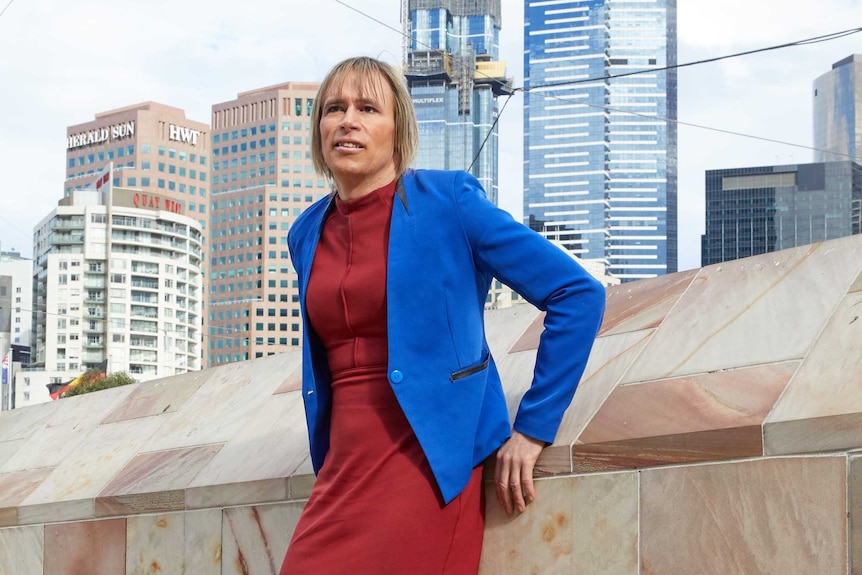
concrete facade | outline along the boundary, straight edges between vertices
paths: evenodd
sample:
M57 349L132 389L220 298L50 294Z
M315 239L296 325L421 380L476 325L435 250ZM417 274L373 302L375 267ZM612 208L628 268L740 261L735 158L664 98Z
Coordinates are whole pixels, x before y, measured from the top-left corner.
M106 186L100 190L75 190L36 226L34 237L35 268L33 272L35 332L32 365L60 375L51 375L55 383L69 381L88 369L105 365L108 373L124 371L140 381L198 370L201 366L203 275L203 240L197 217L183 216L183 205L176 204L177 211L167 209L169 198L136 190Z
M853 574L862 572L862 325L862 235L850 237L611 287L604 321L579 389L554 442L537 462L537 499L522 515L504 516L497 507L490 482L481 574L575 573L604 575ZM302 408L299 351L291 352L48 403L0 415L0 574L41 575L72 568L82 573L276 574L313 481ZM529 384L544 315L527 304L486 313L486 329L512 411Z

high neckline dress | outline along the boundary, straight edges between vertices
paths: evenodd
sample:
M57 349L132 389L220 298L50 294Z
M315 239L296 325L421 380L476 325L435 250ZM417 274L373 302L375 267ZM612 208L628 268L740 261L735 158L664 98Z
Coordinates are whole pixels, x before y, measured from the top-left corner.
M484 505L481 466L476 468L466 489L448 505L444 505L427 460L418 441L400 407L387 379L386 267L391 216L396 182L355 200L343 201L336 196L334 209L328 214L314 257L305 301L311 326L325 345L331 375L332 405L330 431L330 447L296 529L283 564L281 575L475 575L478 570L484 524Z

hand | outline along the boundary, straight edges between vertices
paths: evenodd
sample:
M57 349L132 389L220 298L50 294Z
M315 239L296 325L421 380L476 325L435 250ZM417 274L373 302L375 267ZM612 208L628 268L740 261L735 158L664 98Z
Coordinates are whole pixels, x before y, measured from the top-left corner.
M542 441L534 439L517 431L513 431L512 436L499 449L496 456L495 479L496 494L498 501L506 513L512 515L514 506L519 512L523 512L528 504L535 499L533 480L533 471L535 464L545 445Z

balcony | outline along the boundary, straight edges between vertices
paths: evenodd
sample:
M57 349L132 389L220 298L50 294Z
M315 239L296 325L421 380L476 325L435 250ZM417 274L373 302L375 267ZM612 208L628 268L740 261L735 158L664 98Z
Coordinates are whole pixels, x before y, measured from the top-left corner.
M155 333L158 331L157 325L153 322L142 321L138 320L131 320L130 325L130 330L134 332L138 332Z
M53 220L50 225L50 229L55 230L80 229L84 228L84 222L83 218L65 219L58 219Z
M140 347L153 349L157 349L158 345L157 337L142 337L138 336L130 338L129 343L130 347Z
M103 322L91 322L83 326L83 331L86 333L97 333L101 334L105 332L105 327Z
M148 274L153 275L159 275L159 266L156 264L149 265L147 264L140 264L132 263L132 273Z
M156 308L148 307L137 305L131 305L131 316L136 317L143 317L152 319L156 319L158 316L158 311Z
M156 351L148 351L132 350L129 355L129 360L135 362L158 363L158 355Z
M83 244L84 238L82 234L63 234L55 233L52 237L51 241L55 245L73 245Z
M157 280L145 279L137 279L133 278L131 282L131 286L137 288L141 288L157 290L159 286Z
M142 303L147 304L158 305L158 297L154 294L136 292L132 292L131 297L131 301L137 303Z

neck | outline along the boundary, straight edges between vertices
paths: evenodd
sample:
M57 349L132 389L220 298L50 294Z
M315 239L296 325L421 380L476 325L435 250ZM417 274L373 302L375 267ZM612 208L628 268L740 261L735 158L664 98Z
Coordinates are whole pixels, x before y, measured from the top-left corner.
M385 186L394 180L397 175L393 169L391 173L387 172L371 178L364 177L355 181L350 178L338 177L334 177L337 192L341 200L345 201L354 200L363 197L376 190Z

